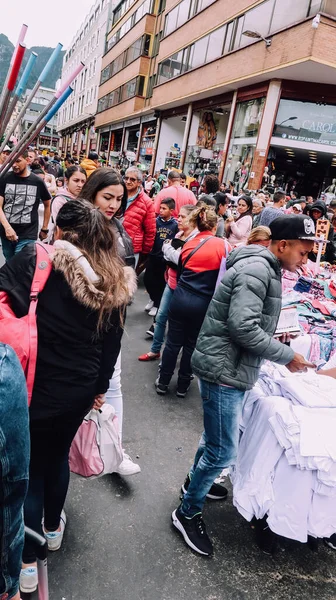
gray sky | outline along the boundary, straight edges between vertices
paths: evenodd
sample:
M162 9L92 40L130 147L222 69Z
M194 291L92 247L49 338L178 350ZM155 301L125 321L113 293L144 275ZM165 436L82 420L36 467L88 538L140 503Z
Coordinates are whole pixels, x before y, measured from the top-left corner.
M81 25L95 0L56 0L56 2L49 2L45 0L34 0L30 2L26 0L12 0L6 3L6 7L1 9L0 32L6 35L15 46L22 24L28 25L28 29L25 41L27 47L36 46L46 46L55 47L58 42L62 43L65 50L70 44L72 39Z

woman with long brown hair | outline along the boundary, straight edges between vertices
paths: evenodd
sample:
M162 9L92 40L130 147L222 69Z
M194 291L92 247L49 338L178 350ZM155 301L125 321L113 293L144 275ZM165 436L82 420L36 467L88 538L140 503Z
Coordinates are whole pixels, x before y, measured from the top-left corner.
M123 226L120 218L125 212L127 201L127 192L125 184L120 174L115 170L111 168L100 168L93 172L88 179L82 190L81 195L84 199L88 201L99 210L106 220L116 237L119 256L126 266L128 271L134 272L130 267L135 267L135 259L133 249L132 241ZM122 438L123 420L123 397L121 387L121 354L119 354L115 367L106 395L106 401L114 407L118 420L121 438ZM133 461L128 454L124 451L122 463L118 467L117 471L119 475L126 476L137 474L141 470L139 464Z
M47 539L49 550L58 550L61 546L66 519L63 509L69 482L68 456L71 443L85 415L92 408L100 409L120 350L124 310L130 298L122 263L117 253L115 237L103 215L87 202L74 200L63 205L57 216L52 270L44 289L40 294L37 311L38 348L36 372L30 409L30 427L31 451L29 488L24 509L26 525L42 534L41 520L44 513L43 532ZM29 244L0 270L0 290L8 293L15 316L20 317L28 313L30 301L30 290L36 263L36 244ZM36 555L33 547L26 541L23 554L23 567L20 578L21 592L33 592L37 586Z

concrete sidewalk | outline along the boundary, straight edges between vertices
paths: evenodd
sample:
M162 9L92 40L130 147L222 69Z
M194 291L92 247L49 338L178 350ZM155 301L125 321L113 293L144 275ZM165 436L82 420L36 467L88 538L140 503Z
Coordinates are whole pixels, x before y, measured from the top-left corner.
M142 471L139 475L123 479L113 476L91 481L73 475L66 505L68 524L62 549L49 557L50 600L331 600L336 598L336 553L320 544L318 553L313 553L307 546L284 541L283 547L273 559L263 554L255 545L252 530L233 507L231 494L225 503L206 503L205 518L208 531L214 542L215 554L211 560L192 554L171 524L171 512L179 503L179 489L193 458L202 428L201 402L195 381L187 398L182 400L171 394L160 398L153 389L158 363L139 363L137 355L149 350L150 345L146 340L145 331L152 321L143 311L148 296L140 288L136 301L129 310L122 354L122 378L125 409L123 445L132 458L139 461Z

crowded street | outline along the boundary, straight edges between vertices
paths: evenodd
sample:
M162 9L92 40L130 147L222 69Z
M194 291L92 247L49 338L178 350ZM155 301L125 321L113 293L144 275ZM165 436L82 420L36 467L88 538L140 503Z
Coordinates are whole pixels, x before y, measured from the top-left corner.
M255 544L253 531L232 506L232 491L227 502L207 502L205 512L211 535L216 544L216 556L207 560L189 552L171 525L171 512L178 501L180 487L197 445L202 423L201 402L195 381L187 399L181 400L172 394L163 398L158 397L153 384L156 374L156 365L138 363L137 357L147 342L143 333L150 319L142 310L146 295L140 286L136 301L128 311L127 324L122 346L123 378L122 382L125 406L125 446L141 466L141 473L126 480L114 475L90 481L72 474L67 506L68 526L61 551L50 555L49 565L51 600L203 600L302 600L332 600L335 596L335 553L320 543L317 554L307 546L284 539L274 558L263 554Z

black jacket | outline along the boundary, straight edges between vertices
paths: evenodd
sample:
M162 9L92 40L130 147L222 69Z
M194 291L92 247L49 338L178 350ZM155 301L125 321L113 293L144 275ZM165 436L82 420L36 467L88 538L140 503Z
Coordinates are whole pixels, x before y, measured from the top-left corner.
M326 249L324 254L322 255L321 260L328 262L335 265L336 259L334 240L334 229L330 224L330 228L328 237L329 243L326 244ZM308 207L307 213L310 217L313 209L319 210L322 214L323 218L327 218L327 208L325 203L321 200L317 200L317 201ZM316 263L317 254L310 252L309 255L309 259ZM316 228L316 221L314 221L315 225Z
M99 292L87 278L82 270L67 251L58 248L53 258L54 267L44 289L39 298L37 310L38 346L37 366L30 413L31 420L48 420L61 415L70 418L84 416L93 404L95 394L106 393L120 349L122 333L118 310L112 313L102 333L97 333ZM19 317L27 315L30 302L29 295L36 262L35 243L28 245L0 269L0 289L9 295L14 312Z

